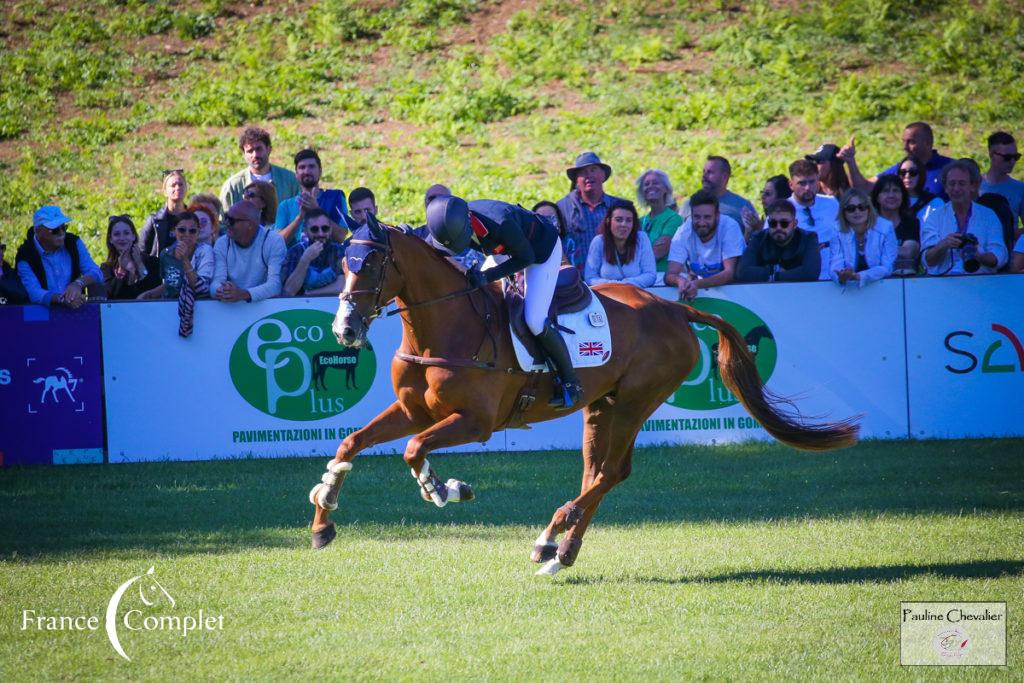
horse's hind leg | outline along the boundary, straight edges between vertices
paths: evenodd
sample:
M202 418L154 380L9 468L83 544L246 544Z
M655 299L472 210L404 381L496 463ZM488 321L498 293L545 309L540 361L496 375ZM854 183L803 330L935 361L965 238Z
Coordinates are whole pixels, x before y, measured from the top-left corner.
M613 414L606 405L602 406L603 400L584 409L585 420L582 449L583 465L583 474L580 495L590 489L608 453ZM556 557L558 546L557 536L578 522L580 512L576 512L570 507L571 501L556 511L550 523L535 541L530 560L537 563L546 562Z
M312 526L313 539L312 544L314 549L322 548L332 541L336 533L334 523L329 519L330 511L337 508L340 491L346 475L351 469L351 462L359 452L380 443L408 435L416 431L422 425L412 422L403 410L400 404L396 401L364 427L345 438L338 447L335 457L329 462L321 483L317 484L310 492L310 502L314 505L315 511Z
M575 563L582 544L583 536L603 497L614 487L629 477L631 472L634 441L643 421L650 412L644 412L645 406L619 399L616 406L605 408L609 415L605 418L593 421L588 416L587 427L593 426L593 449L590 456L598 469L587 487L586 474L581 495L565 504L556 511L548 528L556 533L551 538L564 529L567 533L553 555L536 574L541 575L553 575L564 567L571 566ZM603 447L603 458L597 451Z
M431 467L425 456L436 449L479 441L485 441L490 435L490 429L485 422L463 413L454 413L446 418L413 437L409 440L404 454L404 458L421 489L421 496L427 501L441 507L450 502L464 502L474 499L473 489L464 482L453 479L443 483Z

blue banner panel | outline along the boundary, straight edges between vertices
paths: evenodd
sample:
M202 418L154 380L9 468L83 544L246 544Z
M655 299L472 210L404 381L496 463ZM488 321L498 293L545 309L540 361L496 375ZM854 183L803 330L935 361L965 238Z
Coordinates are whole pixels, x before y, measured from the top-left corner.
M86 463L103 462L103 408L100 342L100 315L98 306L87 305L75 311L63 308L50 310L41 306L0 307L0 458L3 465Z

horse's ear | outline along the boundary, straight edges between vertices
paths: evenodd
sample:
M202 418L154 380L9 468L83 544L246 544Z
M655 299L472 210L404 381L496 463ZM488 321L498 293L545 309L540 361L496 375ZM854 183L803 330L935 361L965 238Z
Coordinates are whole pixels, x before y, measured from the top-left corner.
M370 212L367 212L367 224L372 236L376 240L383 241L384 237L383 230L374 213Z

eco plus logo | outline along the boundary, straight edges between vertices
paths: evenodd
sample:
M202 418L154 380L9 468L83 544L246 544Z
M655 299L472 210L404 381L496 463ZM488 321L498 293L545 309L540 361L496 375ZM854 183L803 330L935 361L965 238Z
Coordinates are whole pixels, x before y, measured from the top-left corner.
M692 327L697 335L699 354L698 362L688 377L666 402L670 405L691 410L714 410L738 404L738 399L722 382L717 358L719 346L717 329L693 322ZM749 309L727 300L703 297L697 299L692 305L697 309L723 319L736 327L744 337L749 349L754 356L759 374L763 382L767 382L776 367L777 349L774 335L765 323Z
M229 361L231 378L240 395L251 405L264 413L288 420L309 421L332 417L353 406L365 396L373 382L376 369L376 360L371 347L347 349L338 346L330 330L334 317L322 311L304 309L277 312L256 322L244 331L233 346Z
M947 363L944 367L950 372L956 374L969 374L979 367L978 353L982 348L980 364L982 374L1024 372L1024 346L1014 332L1004 325L993 323L990 331L1002 336L992 339L992 335L979 335L976 342L974 332L963 330L957 330L950 333L944 339L944 347L952 353L962 357L955 364ZM1013 350L1003 349L1004 341L1008 342ZM984 346L988 338L993 340Z

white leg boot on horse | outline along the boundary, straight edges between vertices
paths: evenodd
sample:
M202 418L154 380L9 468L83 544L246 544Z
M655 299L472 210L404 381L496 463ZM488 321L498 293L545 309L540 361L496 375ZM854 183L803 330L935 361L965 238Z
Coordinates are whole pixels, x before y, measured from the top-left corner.
M443 507L449 502L467 502L474 499L475 495L471 486L465 482L452 478L444 483L431 467L425 455L433 449L454 445L459 445L479 438L479 432L473 428L473 422L460 414L453 414L408 441L404 457L405 461L410 467L412 475L420 486L421 496L426 502L432 502L438 507Z
M335 458L328 463L327 471L309 493L309 499L315 509L312 525L312 549L320 549L328 545L336 537L336 527L329 517L331 511L337 510L340 491L345 478L352 468L352 461L359 452L374 445L413 433L417 427L406 415L396 401L364 428L346 437L338 447Z

